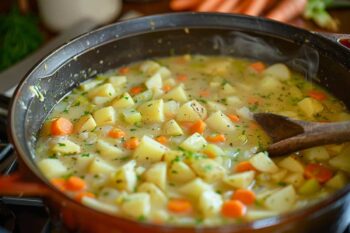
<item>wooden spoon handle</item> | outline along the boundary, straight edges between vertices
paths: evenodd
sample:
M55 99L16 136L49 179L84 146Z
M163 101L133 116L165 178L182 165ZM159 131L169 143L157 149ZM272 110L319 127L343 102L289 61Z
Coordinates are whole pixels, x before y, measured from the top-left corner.
M345 122L329 123L311 123L306 127L304 132L293 137L288 138L275 143L269 146L268 151L270 156L277 156L290 153L315 146L317 146L335 143L340 143L350 141L350 121Z

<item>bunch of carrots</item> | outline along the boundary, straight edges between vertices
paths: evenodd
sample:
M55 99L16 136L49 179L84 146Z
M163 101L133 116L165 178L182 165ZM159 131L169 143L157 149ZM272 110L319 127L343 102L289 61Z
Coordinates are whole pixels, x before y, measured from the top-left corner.
M337 23L326 11L326 9L333 0L170 0L170 8L175 11L182 11L187 10L203 12L216 12L229 13L244 14L254 16L261 16L286 23L301 15L308 19L312 20L321 27L335 31L337 30Z

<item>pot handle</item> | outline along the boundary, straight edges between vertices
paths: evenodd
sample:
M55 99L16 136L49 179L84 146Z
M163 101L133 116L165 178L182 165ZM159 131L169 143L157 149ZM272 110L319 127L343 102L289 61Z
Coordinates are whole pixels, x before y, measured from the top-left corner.
M28 196L43 197L48 196L50 192L51 193L50 189L43 184L33 181L26 181L25 176L24 174L19 171L7 176L0 176L0 196Z
M350 34L346 34L332 33L320 32L316 32L316 34L318 34L329 39L338 43L344 47L350 50Z

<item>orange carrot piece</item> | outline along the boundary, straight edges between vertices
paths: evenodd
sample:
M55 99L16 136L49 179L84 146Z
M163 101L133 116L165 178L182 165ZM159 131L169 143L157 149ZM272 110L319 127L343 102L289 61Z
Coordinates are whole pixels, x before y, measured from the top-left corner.
M207 158L209 158L213 159L217 157L214 152L208 150L204 150L203 153L209 157Z
M127 149L132 150L136 149L139 144L140 143L138 138L134 137L133 137L128 140L124 142L124 147Z
M163 87L163 91L167 92L171 90L172 88L172 86L170 85L164 85Z
M205 131L206 127L206 123L202 120L198 120L192 124L189 129L189 131L191 134L196 133L202 134Z
M227 1L227 0L222 3L222 4L217 7L216 11L218 12L227 13L231 12L236 5L239 1L240 0L231 0Z
M76 176L72 176L68 178L65 185L67 190L72 191L81 191L85 189L86 188L86 184L84 180Z
M253 122L250 122L249 125L249 129L254 130L260 127L259 126L259 125Z
M232 200L236 200L240 201L244 204L246 205L250 205L254 203L256 198L256 196L254 192L250 190L246 189L239 189L235 191L232 197Z
M264 9L268 6L269 0L256 0L246 8L243 12L243 14L251 15L253 16L257 16L261 14L259 13L262 13Z
M76 194L74 198L76 200L79 202L81 202L84 197L95 198L95 195L93 193L89 192L81 192L77 194Z
M203 90L199 92L199 96L203 97L207 97L210 96L210 91L208 90Z
M54 136L61 136L68 135L73 133L73 129L74 127L71 121L68 119L61 117L58 118L54 120L53 121L51 125L51 134Z
M209 142L214 143L218 143L225 142L226 140L226 138L224 134L217 134L215 135L211 135L206 137L206 140Z
M129 71L129 67L122 67L118 70L120 74L124 75L128 73Z
M235 6L231 12L232 13L242 13L252 4L254 0L243 0L245 1L240 1L240 3Z
M61 191L67 190L66 189L66 180L62 178L52 178L50 182L58 189Z
M203 0L201 4L198 6L196 10L202 12L211 12L215 11L220 4L224 2L224 0Z
M164 136L159 136L155 138L156 141L164 145L165 144L168 142L168 138Z
M240 121L240 119L238 115L234 114L227 114L228 117L231 121L236 123Z
M241 202L237 200L229 200L225 202L224 203L221 210L222 215L226 217L233 218L239 218L244 216L246 212L246 206Z
M333 175L333 172L328 168L321 164L311 163L307 165L304 171L304 173L305 177L310 179L313 178L317 180L321 183L324 183L331 179Z
M192 205L189 201L180 199L173 199L168 202L168 210L175 213L183 213L181 214L188 213L189 213L193 210Z
M259 98L253 96L249 96L247 100L248 104L257 104L257 105L261 103L259 102L261 102Z
M253 69L258 73L260 73L264 71L266 67L266 66L264 63L260 62L256 62L251 64L250 63L250 67Z
M308 96L310 96L310 97L315 99L316 100L321 101L326 99L327 97L325 93L321 91L316 90L312 90L308 92Z
M251 170L255 171L256 170L254 166L248 161L243 161L239 163L235 166L235 170L236 172L240 172L253 171Z
M140 86L137 86L132 88L131 87L130 92L133 96L134 95L141 93L144 89L144 88Z
M121 138L125 137L126 133L125 135L125 132L120 129L116 128L112 128L108 133L107 135L112 138L118 139Z
M283 22L287 22L296 17L302 14L305 8L307 1L308 0L292 0L294 1L287 0L283 0L266 15L266 17L272 19Z
M188 76L183 74L180 74L179 76L178 74L176 80L179 82L184 82L188 80Z
M196 5L200 3L202 1L200 0L171 0L170 3L170 8L175 11L180 11L196 7Z

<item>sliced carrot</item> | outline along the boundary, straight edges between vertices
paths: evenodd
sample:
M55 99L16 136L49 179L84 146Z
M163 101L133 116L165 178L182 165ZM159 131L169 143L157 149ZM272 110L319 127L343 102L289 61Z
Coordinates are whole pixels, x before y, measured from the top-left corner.
M231 11L231 13L243 13L253 2L254 4L254 0L247 0L243 1L240 1L240 4L237 4L236 7L235 5Z
M50 182L58 189L61 191L67 190L66 189L66 180L62 178L52 178Z
M168 208L171 212L178 213L189 213L193 210L191 202L187 201L189 200L177 199L173 199L168 202Z
M191 134L196 133L202 134L205 131L206 127L206 123L202 120L198 120L192 124L189 129L189 130Z
M206 137L206 140L209 142L214 143L218 143L225 142L226 140L226 138L224 134L217 134L215 135L211 135Z
M264 63L260 62L257 62L250 64L250 67L254 69L257 73L260 73L265 70L266 67Z
M168 142L168 138L164 136L159 136L155 138L155 140L162 144L166 144Z
M85 189L86 188L86 184L84 180L76 176L72 176L67 179L66 184L65 186L67 190L72 191L81 191Z
M227 114L227 115L231 121L236 123L240 121L240 119L238 115L234 114Z
M129 72L129 68L127 67L122 67L119 69L119 73L123 75L127 74Z
M259 105L261 101L259 98L253 96L249 96L247 100L248 104L254 104Z
M198 6L196 10L202 12L212 12L216 10L224 1L225 0L203 0L201 4Z
M188 76L183 74L179 74L181 75L177 75L176 80L179 82L184 82L188 80Z
M180 122L182 128L184 128L189 129L193 124L193 122L187 121L182 121L184 122Z
M133 137L128 140L124 142L124 147L127 149L132 150L136 149L139 144L140 143L138 138L137 137Z
M51 123L51 134L55 136L59 136L68 135L73 133L73 129L74 127L71 121L70 120L63 117L60 117L56 119Z
M308 92L308 96L310 96L310 97L315 99L316 100L321 101L326 99L327 97L325 93L321 91L316 90L312 90Z
M324 183L331 179L333 175L333 172L328 168L321 164L311 163L307 165L304 171L304 173L305 177L310 179L313 178L317 180L321 183Z
M249 129L254 130L260 127L259 126L259 125L253 122L250 122L249 125Z
M233 200L237 200L242 202L242 203L246 205L250 205L254 203L256 198L255 193L253 191L246 189L239 189L235 191L232 197Z
M172 86L170 85L164 85L163 87L163 91L167 92L171 90L172 88Z
M257 16L261 13L267 8L269 4L269 0L255 0L253 4L251 4L244 10L243 14L251 15L253 16Z
M202 1L200 0L171 0L170 3L170 7L172 10L179 11L189 9L194 7Z
M76 194L74 198L76 200L80 202L81 202L84 197L95 198L95 195L93 193L89 192L81 192L77 194Z
M241 202L237 200L229 200L225 202L224 203L221 210L222 215L226 217L233 218L239 218L244 216L246 212L246 206Z
M300 15L304 12L305 6L307 4L307 0L292 0L294 1L286 0L282 0L281 2L280 0L276 7L275 7L265 16L268 18L273 19L278 21L287 22L296 17Z
M256 170L254 166L248 161L243 161L239 163L235 166L235 171L238 172L253 171L251 170L255 171Z
M203 153L209 157L207 158L209 158L213 159L217 157L215 153L211 151L207 150L204 150Z
M126 133L125 135L125 132L120 129L116 128L112 128L108 133L107 135L112 138L118 139L121 138L125 137Z
M199 96L203 97L207 97L210 96L210 91L208 90L203 90L199 92Z
M231 12L236 5L239 1L240 0L231 0L229 1L225 1L220 5L217 7L216 11L224 13L228 13Z
M144 89L142 86L138 86L131 88L130 91L131 94L134 95L141 93Z

